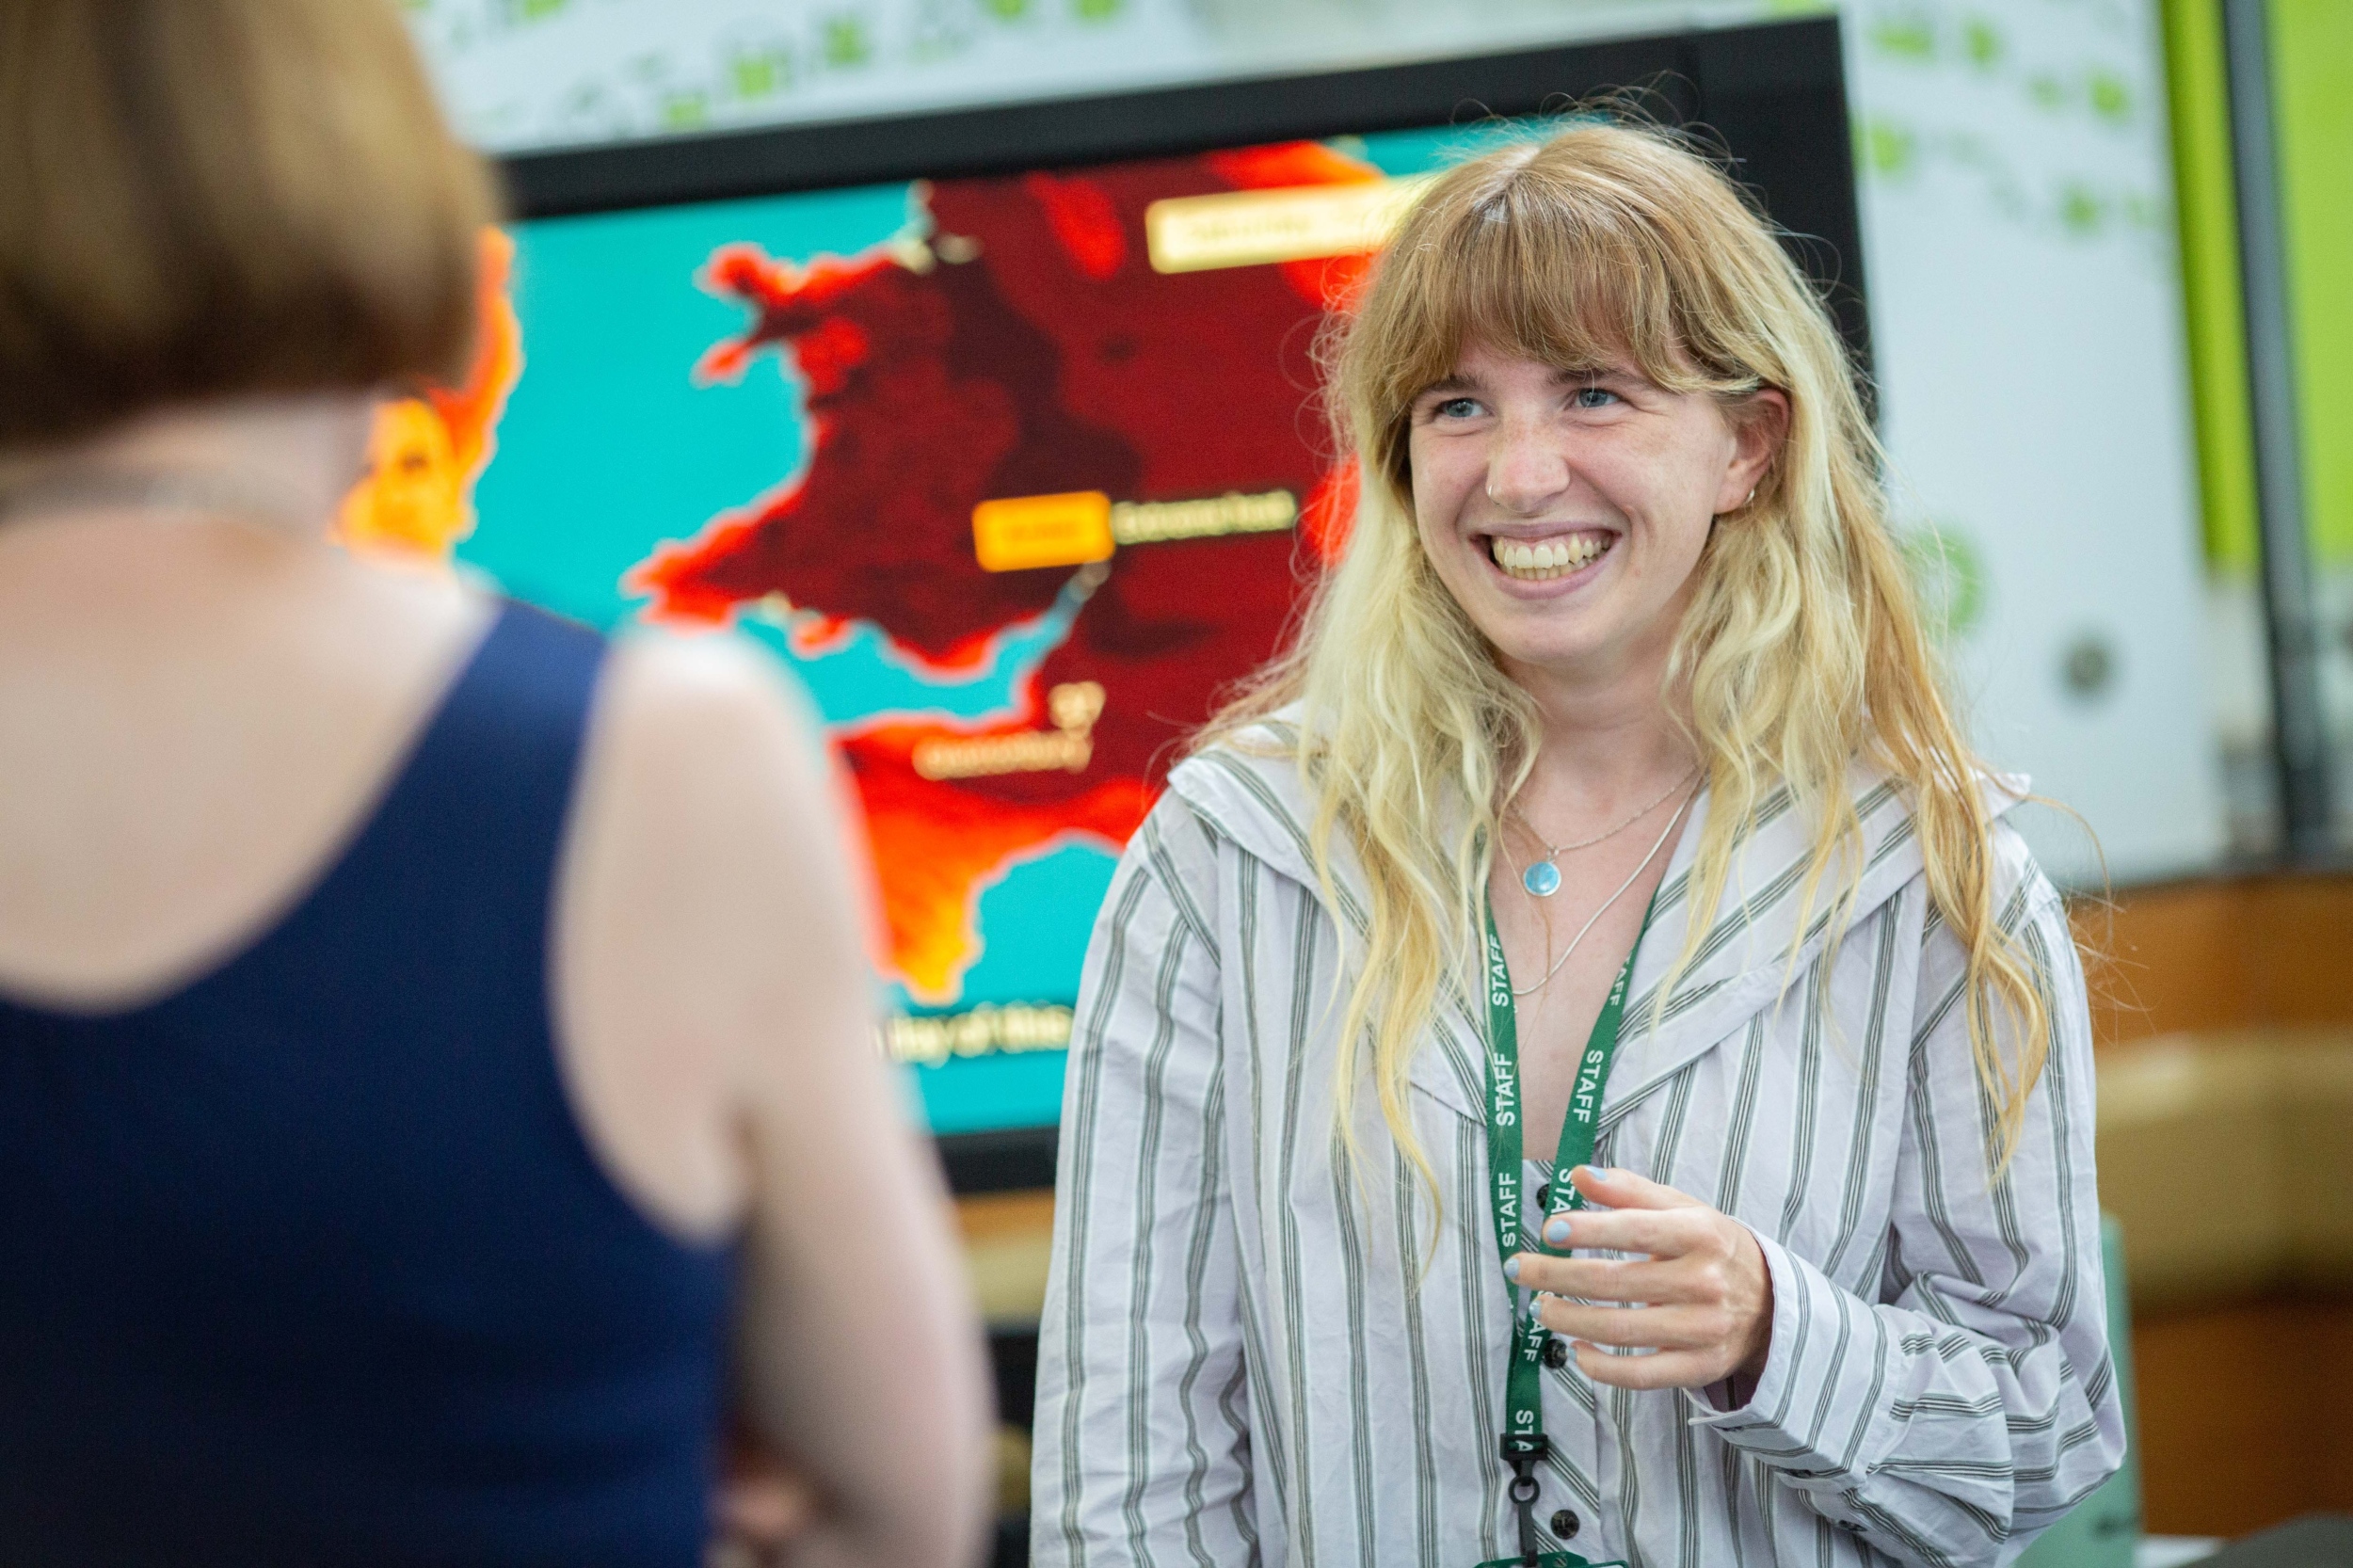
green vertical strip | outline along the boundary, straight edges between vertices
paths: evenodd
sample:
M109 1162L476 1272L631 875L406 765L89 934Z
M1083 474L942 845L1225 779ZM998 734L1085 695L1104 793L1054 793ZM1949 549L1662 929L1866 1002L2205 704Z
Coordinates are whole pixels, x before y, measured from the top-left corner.
M2353 565L2353 178L2346 168L2353 152L2353 5L2346 0L2273 0L2270 12L2282 211L2308 516L2315 559L2325 566Z
M2193 383L2204 539L2209 565L2232 572L2252 572L2259 560L2257 507L2247 374L2227 87L2219 0L2163 0L2184 296Z

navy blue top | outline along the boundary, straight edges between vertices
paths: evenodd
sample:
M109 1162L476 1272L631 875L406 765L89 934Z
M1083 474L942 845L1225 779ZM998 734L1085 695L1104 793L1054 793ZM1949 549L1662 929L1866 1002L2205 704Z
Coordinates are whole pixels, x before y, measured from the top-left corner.
M616 1189L586 1145L559 1075L548 1008L551 888L603 645L592 632L509 604L451 690L374 814L298 905L237 956L163 1001L93 1017L0 1001L0 1563L695 1565L705 1539L732 1249L674 1241Z

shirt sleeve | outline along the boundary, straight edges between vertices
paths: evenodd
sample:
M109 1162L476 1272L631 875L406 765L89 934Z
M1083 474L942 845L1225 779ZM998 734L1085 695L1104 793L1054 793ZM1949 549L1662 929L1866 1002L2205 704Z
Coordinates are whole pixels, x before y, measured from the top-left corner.
M1217 873L1216 844L1173 792L1149 816L1122 859L1093 933L1076 1012L1065 1081L1052 1252L1041 1337L1032 1469L1032 1546L1034 1568L1257 1561L1251 1506L1251 1472L1236 1244L1224 1153L1219 972L1211 925Z
M1768 1367L1745 1407L1695 1419L1771 1468L1831 1522L1898 1562L2002 1565L2120 1467L2126 1443L2121 1400L2107 1337L2095 1176L2092 1056L2083 975L2062 904L2012 831L1997 828L2003 919L2034 968L2050 1021L2050 1050L2010 1162L1996 1176L1987 1148L1996 1105L1978 1083L1967 1030L1961 943L1931 915L1924 942L1897 1190L1878 1302L1862 1301L1804 1258L1760 1236L1776 1296Z

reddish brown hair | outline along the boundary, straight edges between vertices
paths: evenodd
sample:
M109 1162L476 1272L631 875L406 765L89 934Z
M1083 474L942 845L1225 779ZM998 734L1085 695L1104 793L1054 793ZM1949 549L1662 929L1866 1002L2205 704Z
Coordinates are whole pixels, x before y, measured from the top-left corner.
M456 375L472 347L478 230L495 215L488 172L447 131L401 20L387 0L0 0L0 448L65 443L154 408L232 395L364 388Z

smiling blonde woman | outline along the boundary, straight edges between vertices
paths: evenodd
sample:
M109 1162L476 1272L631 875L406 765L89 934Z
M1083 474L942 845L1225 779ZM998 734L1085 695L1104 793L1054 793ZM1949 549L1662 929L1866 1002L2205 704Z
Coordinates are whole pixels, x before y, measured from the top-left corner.
M1404 224L1335 354L1331 401L1366 477L1354 534L1290 653L1209 729L1128 850L1096 928L1073 1040L1038 1407L1033 1528L1039 1564L1999 1563L2116 1468L2124 1432L2102 1312L2084 983L2059 900L2004 816L2025 791L1975 759L1944 701L1875 477L1879 456L1834 329L1771 232L1715 167L1656 130L1593 121L1464 164L1437 183Z

